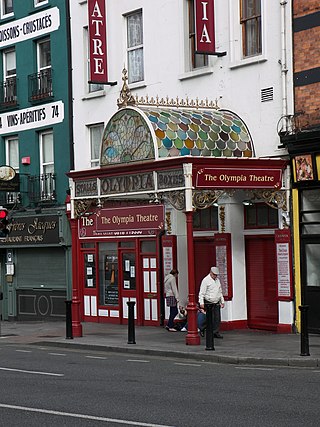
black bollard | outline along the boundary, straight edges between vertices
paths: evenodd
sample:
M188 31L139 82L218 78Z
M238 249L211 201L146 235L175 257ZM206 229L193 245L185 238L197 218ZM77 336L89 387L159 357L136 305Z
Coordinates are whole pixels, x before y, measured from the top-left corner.
M206 316L206 346L205 350L215 350L214 345L213 323L213 304L211 303L207 303L205 304Z
M72 326L72 312L71 307L72 301L65 300L66 306L66 339L73 339Z
M134 311L135 301L129 301L128 303L127 301L128 309L128 344L136 344L135 339L135 330L134 315Z
M303 356L310 356L309 347L308 326L308 312L309 306L307 305L298 306L301 313L301 351L300 355Z

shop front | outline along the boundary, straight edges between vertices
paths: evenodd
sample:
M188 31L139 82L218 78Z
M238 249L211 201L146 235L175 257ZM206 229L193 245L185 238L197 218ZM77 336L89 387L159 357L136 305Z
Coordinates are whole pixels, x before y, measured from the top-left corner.
M122 102L118 111L109 121L105 129L101 146L100 169L76 171L69 173L71 194L71 220L73 248L73 329L75 337L82 334L81 321L126 323L128 318L128 301L135 301L135 318L138 325L163 325L168 316L163 294L163 277L173 268L178 268L180 304L188 307L190 325L186 340L187 344L199 344L199 339L196 326L197 296L202 278L213 264L218 265L226 303L222 316L224 329L253 327L290 333L293 321L293 295L292 288L290 231L283 218L287 218L288 193L283 184L287 170L287 162L280 159L260 159L254 157L254 147L248 130L242 120L234 113L214 107L202 109L126 105ZM244 207L246 201L254 208L256 223L252 223L253 211ZM258 246L251 245L251 241L260 241ZM273 278L268 275L270 269L275 272ZM259 273L259 290L255 277Z
M318 127L312 130L302 131L293 135L282 136L282 141L288 149L290 155L292 171L292 192L293 210L292 208L295 264L294 266L297 301L296 308L298 316L297 321L297 329L300 329L300 313L299 306L307 306L308 328L311 333L320 333L320 265L319 261L320 247L320 154L319 147L320 133Z

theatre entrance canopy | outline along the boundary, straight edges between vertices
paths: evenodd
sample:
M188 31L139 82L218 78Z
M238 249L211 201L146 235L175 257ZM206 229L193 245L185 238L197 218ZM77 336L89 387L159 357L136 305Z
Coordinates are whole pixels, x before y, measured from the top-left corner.
M107 201L135 200L148 201L148 203L169 203L179 210L190 210L206 208L217 202L221 196L233 194L237 190L242 191L246 198L262 200L274 207L286 208L286 197L282 187L282 173L288 162L282 159L256 158L253 142L249 131L243 120L234 112L219 108L213 103L176 100L142 99L132 98L125 81L118 103L120 108L110 119L105 128L101 144L100 161L100 168L70 172L71 184L72 217L76 218L97 207L103 207Z

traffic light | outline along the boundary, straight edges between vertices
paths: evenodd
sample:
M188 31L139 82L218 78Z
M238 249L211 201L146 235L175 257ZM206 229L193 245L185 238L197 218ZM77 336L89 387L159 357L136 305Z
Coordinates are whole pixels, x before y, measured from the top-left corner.
M6 238L9 233L9 229L7 228L9 223L8 218L8 210L4 208L0 208L0 238Z

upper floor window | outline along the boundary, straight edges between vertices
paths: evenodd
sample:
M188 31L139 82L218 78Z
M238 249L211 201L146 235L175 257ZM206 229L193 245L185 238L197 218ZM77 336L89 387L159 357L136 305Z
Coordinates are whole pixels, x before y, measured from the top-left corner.
M29 98L32 101L38 101L43 99L52 97L53 95L52 79L51 64L51 46L50 37L45 38L40 40L36 43L37 55L37 73L29 76L29 91L30 89Z
M40 174L54 174L54 159L53 138L53 134L52 129L48 131L44 131L39 134L40 156Z
M16 54L15 49L9 49L4 51L3 52L3 82L1 86L1 101L0 99L1 104L6 106L10 105L15 104L17 100L17 96L16 89L17 88L16 81Z
M38 42L37 47L37 57L38 71L40 72L51 67L51 46L49 37L44 39Z
M126 16L127 22L127 51L128 83L133 83L145 80L144 79L144 68L143 45L143 24L142 11L140 10Z
M189 36L189 49L190 63L189 68L192 70L198 68L204 67L208 65L208 55L200 54L195 53L196 42L195 25L195 0L188 0L188 14Z
M90 64L89 45L89 35L88 28L84 28L84 33L86 57L86 61L87 67L86 71L87 81L89 81L90 71ZM91 93L103 90L104 86L102 84L96 83L89 83L88 88L88 92Z
M19 147L18 140L17 136L12 136L7 138L6 138L5 142L6 154L6 165L11 166L17 173L19 170Z
M5 18L13 15L13 0L1 0L0 7L1 5L1 18Z
M278 228L278 210L269 206L264 203L255 203L244 207L245 219L245 229L266 228Z
M99 166L100 160L100 151L104 126L103 124L97 124L95 125L89 126L90 141L91 159L91 167L94 167Z
M243 57L248 57L260 54L262 53L261 26L261 0L240 0L240 21L242 29L242 43Z
M34 3L35 7L45 4L49 3L48 2L48 0L34 0Z

